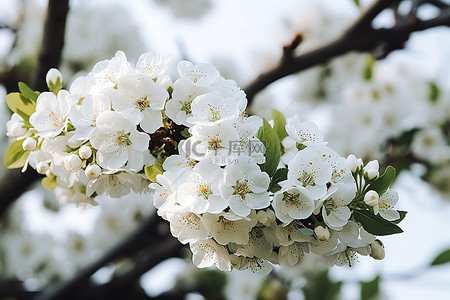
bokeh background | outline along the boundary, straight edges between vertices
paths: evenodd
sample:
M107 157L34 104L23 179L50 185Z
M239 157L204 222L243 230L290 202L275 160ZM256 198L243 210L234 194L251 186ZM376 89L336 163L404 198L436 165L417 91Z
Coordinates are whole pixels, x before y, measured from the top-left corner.
M442 26L413 33L402 48L391 52L383 59L375 59L376 53L349 53L275 82L253 97L249 113L269 118L274 107L288 117L298 114L302 119L317 122L325 135L329 146L344 156L352 153L366 161L378 158L382 166L394 165L399 172L393 187L400 195L399 209L409 211L402 225L404 233L381 239L386 248L386 257L382 262L363 257L354 267L321 268L319 261L304 261L298 268L277 270L267 277L238 272L220 273L214 270L198 270L192 265L186 252L164 261L136 279L143 299L174 299L185 296L189 299L406 299L450 299L450 266L445 263L439 264L434 260L440 253L442 263L450 259L450 193L450 28ZM191 0L71 0L60 69L68 86L77 75L86 74L97 61L111 58L117 50L123 50L129 59L135 62L141 53L153 50L176 62L183 58L195 62L207 62L216 66L225 78L232 78L244 89L260 74L278 64L285 47L299 34L303 39L294 54L305 53L336 38L349 27L372 1L327 0ZM21 195L0 217L0 299L10 290L23 291L18 298L30 299L39 291L57 286L94 262L137 228L145 217L154 213L152 201L141 195L130 195L121 199L100 198L97 207L82 207L61 203L52 191L45 190L37 179L30 189L23 190L20 182L12 183ZM1 0L0 5L0 99L17 88L17 81L30 82L38 60L47 5L47 0ZM127 258L101 268L91 279L96 284L107 284L117 275L130 269L133 259ZM11 116L3 100L0 104L0 153L2 158L10 142L6 135L6 123ZM443 5L421 5L415 16L425 19L433 18L443 11L449 14L450 1L437 1ZM399 16L389 10L380 14L373 22L375 27L391 27ZM399 12L409 12L418 1L401 1ZM1 181L6 182L12 173L1 166L0 171ZM4 195L0 192L1 202L11 201ZM168 230L161 224L161 231Z

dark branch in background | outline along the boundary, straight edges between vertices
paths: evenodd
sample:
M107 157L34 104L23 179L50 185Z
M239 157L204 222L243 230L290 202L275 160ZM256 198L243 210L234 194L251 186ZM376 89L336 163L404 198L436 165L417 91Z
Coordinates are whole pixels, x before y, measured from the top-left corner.
M64 37L66 20L69 8L69 0L49 0L48 6L47 17L44 27L43 39L38 62L32 82L32 87L36 90L43 91L47 89L45 78L47 71L51 68L57 68L60 64L64 42Z
M382 58L386 56L394 50L401 49L409 38L411 33L439 26L450 26L450 9L448 4L438 0L421 1L420 5L427 3L431 4L441 9L440 15L432 19L423 21L412 15L412 14L391 28L381 28L377 29L373 28L372 23L373 19L386 9L399 3L402 0L378 0L373 3L350 28L335 40L323 46L303 54L296 56L286 56L286 50L278 66L260 75L244 89L247 95L249 104L251 103L256 94L272 83L284 77L327 62L333 58L352 51L363 52L374 52L378 58Z
M158 216L154 214L142 223L140 227L123 241L100 259L85 269L72 279L59 285L54 289L44 292L35 299L38 300L77 299L89 299L100 291L100 299L108 293L112 293L111 299L121 288L128 287L138 279L144 273L160 262L166 259L177 256L182 246L178 241L169 234L159 237L157 231L159 222L165 222ZM134 267L128 272L120 276L104 286L90 287L89 282L90 277L98 270L107 264L121 258L132 255L133 254L141 255L141 259L137 259ZM79 293L83 293L82 298ZM99 299L98 295L94 298Z
M34 73L31 85L34 89L42 91L47 89L45 79L48 69L59 66L61 59L61 55L64 43L64 35L66 19L68 11L68 4L69 0L49 0L47 16L44 27L43 40L37 66ZM0 193L1 197L0 206L0 217L7 207L33 184L38 179L42 177L31 169L30 172L23 173L17 170L7 170L0 181Z

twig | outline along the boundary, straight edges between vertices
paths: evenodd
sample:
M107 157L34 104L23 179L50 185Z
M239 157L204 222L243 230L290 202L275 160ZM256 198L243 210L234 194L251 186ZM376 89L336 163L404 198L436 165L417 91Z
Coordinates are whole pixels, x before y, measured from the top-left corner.
M161 242L161 239L154 239L157 224L161 219L155 214L150 217L134 232L118 245L96 262L91 265L81 272L74 278L47 292L44 292L35 299L38 300L45 300L68 299L73 295L75 295L79 288L86 284L94 273L106 264L126 255L130 253L139 251L143 246L151 244L155 245ZM162 258L157 256L155 257L150 257L151 265ZM165 253L172 254L172 252L166 249ZM154 251L158 251L156 246Z
M450 4L447 3L441 0L425 0L425 2L434 6L440 9L444 9L450 7Z
M59 66L61 59L62 50L64 45L64 38L66 19L69 8L68 0L49 0L48 7L47 18L45 22L44 29L43 39L37 67L35 71L33 80L32 81L32 87L36 90L42 91L47 88L45 78L47 71L51 68L55 68Z
M391 28L387 29L386 28L374 29L371 25L372 20L382 11L391 5L395 4L397 1L380 0L376 2L342 35L335 40L323 46L308 52L289 59L287 64L285 60L281 60L279 65L258 77L244 89L247 95L247 98L250 104L255 95L270 84L284 77L301 71L313 66L325 63L333 58L352 51L366 52L373 51L378 51L378 57L384 57L391 51L400 48L409 37L410 33L427 29L443 25L450 26L450 17L448 9L442 10L440 15L432 19L424 21L417 19L410 19Z

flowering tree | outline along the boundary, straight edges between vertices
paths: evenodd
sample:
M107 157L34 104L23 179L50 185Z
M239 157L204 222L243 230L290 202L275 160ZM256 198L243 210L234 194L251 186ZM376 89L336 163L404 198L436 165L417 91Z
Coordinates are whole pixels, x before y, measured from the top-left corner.
M47 24L33 88L19 81L19 91L7 94L6 103L13 113L7 125L7 135L14 138L5 155L5 165L9 168L31 168L40 174L45 187L54 191L62 203L103 207L104 220L116 236L129 236L117 245L112 241L102 246L111 250L102 255L87 257L86 240L74 234L68 241L75 251L66 255L74 260L61 268L48 268L55 261L37 258L20 268L30 270L41 279L40 291L31 291L16 285L4 290L6 296L34 297L37 292L39 299L114 297L145 297L138 289L129 290L143 274L167 258L181 256L182 244L189 244L193 264L200 268L215 266L219 271L246 270L251 273L269 274L274 266L281 269L302 268L309 262L321 261L325 265L352 266L358 254L381 260L385 255L383 243L376 237L401 233L402 229L397 225L407 213L394 207L399 199L398 193L390 188L397 171L387 164L393 164L399 169L408 168L411 162L401 162L405 143L411 144L412 155L427 166L427 173L434 171L421 145L431 137L443 145L430 162L438 165L449 158L445 139L439 130L413 125L413 138L405 141L412 126L399 126L398 133L387 132L382 138L390 143L389 152L375 154L346 147L343 151L362 156L366 162L352 154L344 157L328 146L324 135L315 123L303 120L297 115L287 118L275 109L269 120L247 113L247 107L258 91L282 77L307 69L350 51L371 51L374 55L364 56L362 92L354 97L364 99L364 92L369 88L373 99L396 98L382 80L379 90L368 87L367 81L376 81L377 65L374 59L386 57L393 50L401 48L412 32L449 24L448 4L438 1L411 1L411 8L405 13L399 5L405 1L375 1L336 41L300 54L295 54L302 45L302 35L297 35L289 46L285 46L280 64L260 76L243 91L234 80L224 78L213 65L182 60L175 62L176 72L170 73L170 63L153 51L142 54L135 65L129 62L124 52L118 51L113 58L98 62L86 76L77 76L68 86L57 68L61 52L67 1L50 1ZM20 256L14 256L17 248L12 234L4 234L5 250L7 275L19 276ZM393 9L397 22L391 29L375 28L372 20L386 9ZM117 267L110 279L100 284L89 283L93 274L120 260L126 266ZM421 20L416 13L423 4L430 4L439 9L440 14L428 20ZM442 90L437 83L431 81L428 85L429 101L437 101ZM13 186L3 193L8 196L1 206L7 207L20 192ZM161 230L162 218L169 222L169 230ZM433 263L438 264L448 259L445 252ZM206 298L212 297L211 291L200 290ZM108 205L117 208L108 218ZM27 173L25 183L38 176ZM179 297L176 292L158 297ZM444 113L440 121L445 123L448 119ZM184 294L195 290L186 289L179 293ZM26 250L26 238L21 247Z

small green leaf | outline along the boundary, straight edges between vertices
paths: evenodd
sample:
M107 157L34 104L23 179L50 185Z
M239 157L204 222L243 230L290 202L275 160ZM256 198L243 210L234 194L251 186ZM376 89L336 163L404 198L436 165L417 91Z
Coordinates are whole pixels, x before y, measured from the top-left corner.
M269 191L274 192L278 191L281 188L278 183L287 179L288 168L282 168L277 170L271 179L271 181L269 187Z
M360 6L360 1L358 0L354 0L354 2L359 8Z
M32 100L35 103L40 93L31 89L28 85L23 82L19 82L18 85L20 91L22 95L28 99Z
M54 190L58 185L56 180L56 176L51 176L53 177L44 177L41 181L42 185L48 190Z
M379 215L374 215L371 211L365 210L354 210L353 215L356 221L360 223L366 231L372 234L380 236L389 235L403 232L403 230L398 226L389 221L386 220Z
M363 70L363 76L364 80L369 81L373 78L374 68L376 60L374 55L372 54L368 54L367 57L366 63Z
M186 128L182 130L181 135L186 138L188 138L192 135L189 133L189 128Z
M279 139L277 134L271 126L266 119L263 119L263 125L259 129L257 134L257 138L264 144L266 151L265 155L266 159L265 163L260 165L261 170L267 173L271 178L275 174L281 157L281 147Z
M296 146L297 150L301 151L302 150L306 148L306 146L304 144L300 143L296 143Z
M27 160L29 153L29 152L24 150L22 146L23 140L17 140L13 142L12 142L5 154L4 159L4 163L5 167L9 169L20 168L24 166Z
M437 102L439 99L441 92L438 85L434 82L429 82L428 85L428 99L433 103Z
M30 100L23 96L19 93L15 92L16 93L11 93L6 96L6 101L7 105L10 109L12 111L21 115L24 120L28 120L29 116L35 112L36 108L35 104ZM23 117L26 116L26 118Z
M273 127L278 136L279 140L281 141L288 135L285 128L286 124L286 122L285 118L282 113L277 110L273 109L272 112L272 117L274 121L274 127Z
M396 172L395 168L391 167L393 166L388 166L385 171L383 175L382 175L377 179L374 182L370 183L369 189L372 190L376 191L380 196L384 194L388 189L394 180Z
M392 221L390 221L394 224L399 224L406 216L407 212L405 211L398 211L400 215L400 218L398 220Z
M449 263L450 261L450 249L448 249L442 252L432 261L430 265L433 266Z
M146 176L149 180L153 182L157 182L156 180L156 176L160 174L163 174L164 170L162 166L162 161L158 159L159 160L156 160L155 164L148 166L145 167L144 170Z
M60 77L57 77L57 78L56 82L51 81L47 83L49 90L49 91L53 92L56 96L61 89L62 89L63 85L62 80L61 82Z
M376 299L379 294L380 290L380 276L378 275L372 280L365 282L361 282L361 295L360 300L365 300Z

